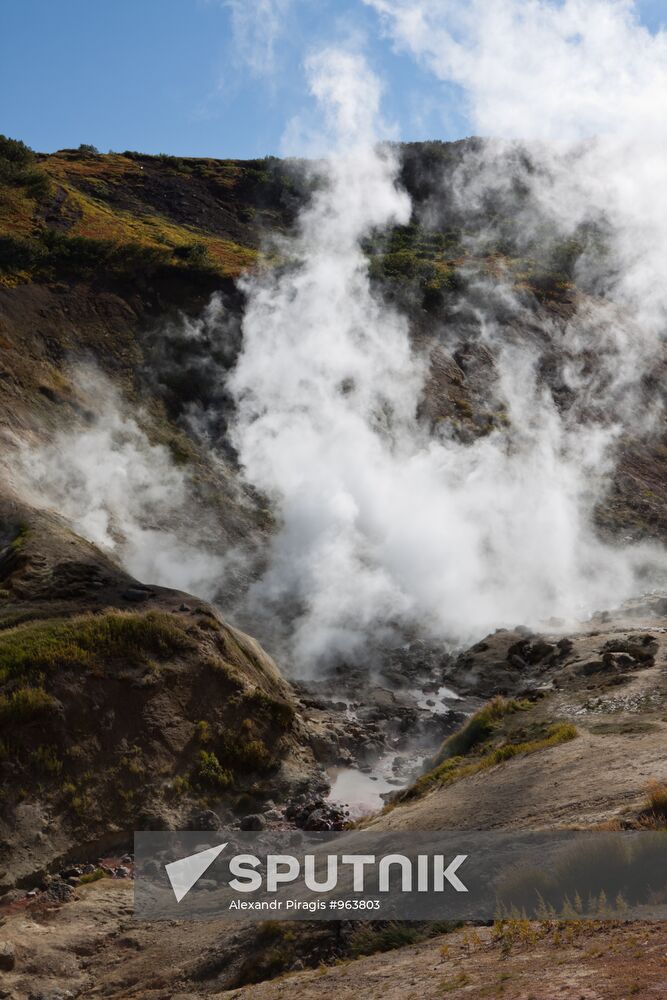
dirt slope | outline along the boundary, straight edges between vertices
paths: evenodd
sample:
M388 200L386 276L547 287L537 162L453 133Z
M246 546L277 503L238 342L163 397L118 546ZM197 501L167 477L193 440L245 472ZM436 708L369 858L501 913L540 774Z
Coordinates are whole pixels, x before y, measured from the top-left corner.
M483 684L507 694L537 689L541 697L530 708L516 716L523 728L562 721L576 725L577 737L533 753L516 756L447 785L434 784L423 796L402 802L369 824L373 829L448 829L539 828L594 825L623 817L642 807L649 781L667 781L667 621L661 613L662 605L658 601L656 615L636 619L620 617L567 636L564 655L558 652L559 635L520 637L529 657L531 649L545 649L543 662L518 666L511 662L518 634L499 632L487 638L451 668L452 676L465 667L472 690ZM623 650L634 650L637 660Z
M60 518L6 500L0 504L0 703L1 741L0 887L39 882L41 874L69 857L88 859L113 843L130 847L133 829L187 826L202 808L228 809L247 791L267 798L308 782L317 771L305 726L296 711L293 693L271 659L253 639L227 625L210 605L177 591L140 584L89 543L75 535Z

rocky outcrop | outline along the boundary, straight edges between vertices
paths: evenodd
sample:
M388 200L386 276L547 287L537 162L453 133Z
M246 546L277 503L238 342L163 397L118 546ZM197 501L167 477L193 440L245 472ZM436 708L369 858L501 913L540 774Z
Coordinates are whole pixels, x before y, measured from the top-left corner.
M180 592L139 584L94 546L75 535L57 515L31 510L6 498L0 505L0 691L2 802L0 825L0 886L27 884L67 856L86 861L113 844L129 844L134 828L189 826L193 811L205 804L233 819L235 807L245 811L249 793L258 801L288 796L307 787L318 771L291 688L256 641L226 624L214 607Z

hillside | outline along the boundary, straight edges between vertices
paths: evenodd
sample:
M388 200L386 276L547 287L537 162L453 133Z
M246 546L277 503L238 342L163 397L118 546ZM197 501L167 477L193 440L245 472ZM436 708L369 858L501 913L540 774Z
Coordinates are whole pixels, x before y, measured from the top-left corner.
M34 429L76 416L77 398L66 368L82 360L92 360L130 399L141 399L153 418L152 435L191 457L199 442L183 440L184 412L193 401L206 414L216 412L215 445L225 458L231 456L224 415L230 409L220 378L235 360L243 296L232 283L247 268L284 266L276 237L288 231L316 182L299 162L186 160L129 153L98 154L85 149L38 156L12 140L3 140L0 149L0 326L3 370L0 391L0 414L9 428L19 420ZM560 408L570 406L558 383L566 360L558 343L574 310L585 311L587 296L595 303L595 289L575 285L577 260L592 247L604 259L604 234L584 232L566 241L546 225L526 238L516 231L513 214L520 215L523 194L464 213L448 191L461 162L478 140L455 143L423 143L400 147L401 178L413 200L412 223L371 237L365 246L375 287L407 314L415 342L427 355L431 371L422 410L432 427L452 427L463 439L486 434L507 419L501 406L493 406L494 361L480 343L473 316L461 316L461 297L473 306L477 277L503 278L513 284L526 315L521 336L543 338L545 328L553 330L553 345L543 344L542 375ZM623 438L613 488L598 511L600 527L618 537L661 536L667 526L666 445L661 427L642 440ZM158 346L154 331L181 312L198 317L213 291L221 292L229 323L224 344L208 338L216 368L206 371L180 337ZM645 385L647 407L664 384L665 358ZM464 330L451 347L441 329L450 319ZM508 316L509 338L516 317ZM215 488L229 489L217 476Z
M487 148L482 139L383 146L412 202L409 220L365 231L352 281L368 276L380 347L391 353L392 317L398 316L423 379L405 423L413 437L406 462L417 475L438 446L451 465L466 528L495 503L516 471L519 486L487 532L467 535L447 567L453 586L481 606L489 597L463 563L490 558L489 593L502 596L545 551L555 552L571 494L595 495L589 579L599 572L594 545L602 539L621 578L629 545L636 586L649 596L619 607L580 608L583 620L555 620L549 612L532 631L515 619L493 632L438 632L416 597L403 618L388 598L379 629L363 601L383 588L381 573L359 590L345 568L331 579L332 602L318 607L314 586L347 540L337 529L357 513L325 475L337 452L326 453L310 508L296 479L297 535L315 534L321 511L336 510L311 577L274 484L259 487L239 452L239 414L249 393L231 387L254 305L257 358L274 365L272 315L284 298L261 295L299 271L293 238L324 179L303 161L191 159L79 148L45 155L0 136L0 893L0 939L11 944L7 997L104 996L126 998L330 996L493 995L550 1000L556 990L597 998L652 994L665 935L647 925L645 959L626 973L616 960L626 932L612 927L588 931L565 940L554 927L427 928L285 927L135 923L130 916L131 835L138 828L337 830L362 811L375 813L360 822L382 830L664 825L666 617L656 572L667 531L667 438L661 409L667 372L664 343L634 387L638 317L607 295L616 262L603 221L591 221L566 234L545 217L525 226L528 192L519 182L462 200L461 177ZM359 575L387 539L393 566L405 559L418 595L429 589L426 567L452 512L445 504L424 505L427 546L409 504L395 506L398 480L378 475L380 515L358 565ZM350 400L400 465L402 438L391 438L392 406L405 402L402 390L366 401L354 374L331 382L336 400ZM610 438L609 457L590 472L586 447L560 466L558 460L582 427ZM319 659L311 646L297 663L294 627L314 608L332 655ZM531 536L512 522L512 497L529 516L542 478L557 498ZM356 646L332 612L358 596L367 642ZM346 472L364 499L379 450L360 451ZM524 467L511 461L545 413L548 434ZM328 369L306 418L329 429ZM371 797L371 808L329 792L341 774ZM533 358L537 411L522 409L529 379L515 359ZM299 372L298 336L291 356L272 373L280 386ZM474 476L485 453L497 462L485 491L475 494ZM563 544L588 557L589 534L566 527ZM285 598L278 579L285 564L306 582ZM280 413L269 426L266 465L279 453ZM542 962L556 957L553 980L535 985ZM333 293L315 318L344 309ZM517 375L509 403L503 379ZM263 386L261 364L249 380Z

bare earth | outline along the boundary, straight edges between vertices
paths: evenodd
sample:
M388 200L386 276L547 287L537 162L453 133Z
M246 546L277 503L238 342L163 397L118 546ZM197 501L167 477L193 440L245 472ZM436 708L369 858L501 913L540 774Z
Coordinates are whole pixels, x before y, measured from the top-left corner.
M76 888L78 900L46 910L17 903L0 912L0 940L15 946L15 969L0 973L0 996L9 1000L67 1000L70 996L117 1000L193 1000L233 998L237 1000L376 1000L503 997L509 1000L619 1000L634 997L653 999L667 994L667 924L572 923L564 926L528 924L512 926L499 938L499 928L466 928L421 944L347 962L298 971L258 984L228 990L230 982L248 982L248 965L257 960L243 926L221 922L145 924L133 921L131 882L106 880ZM667 780L667 619L621 623L575 633L571 650L545 678L545 696L519 715L534 724L555 719L574 722L579 733L572 741L510 760L396 807L368 823L371 828L412 830L568 827L630 822L645 808L648 782ZM610 670L595 667L609 641L635 644L649 635L655 654L647 662ZM286 967L320 961L306 950L295 950ZM503 636L490 637L488 655Z
M512 1000L624 1000L631 997L650 998L664 997L667 989L667 925L636 925L630 928L602 926L578 929L570 943L552 934L536 942L519 942L505 955L501 944L493 939L492 929L465 930L413 947L361 959L341 966L291 975L280 980L215 995L217 1000L346 1000L418 1000L496 997Z

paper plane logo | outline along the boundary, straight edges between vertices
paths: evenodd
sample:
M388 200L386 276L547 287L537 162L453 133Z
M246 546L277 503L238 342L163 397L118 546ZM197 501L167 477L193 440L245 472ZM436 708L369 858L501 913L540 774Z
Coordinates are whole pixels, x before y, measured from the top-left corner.
M202 851L166 865L165 868L177 901L181 901L211 865L228 844L224 843L218 846Z

